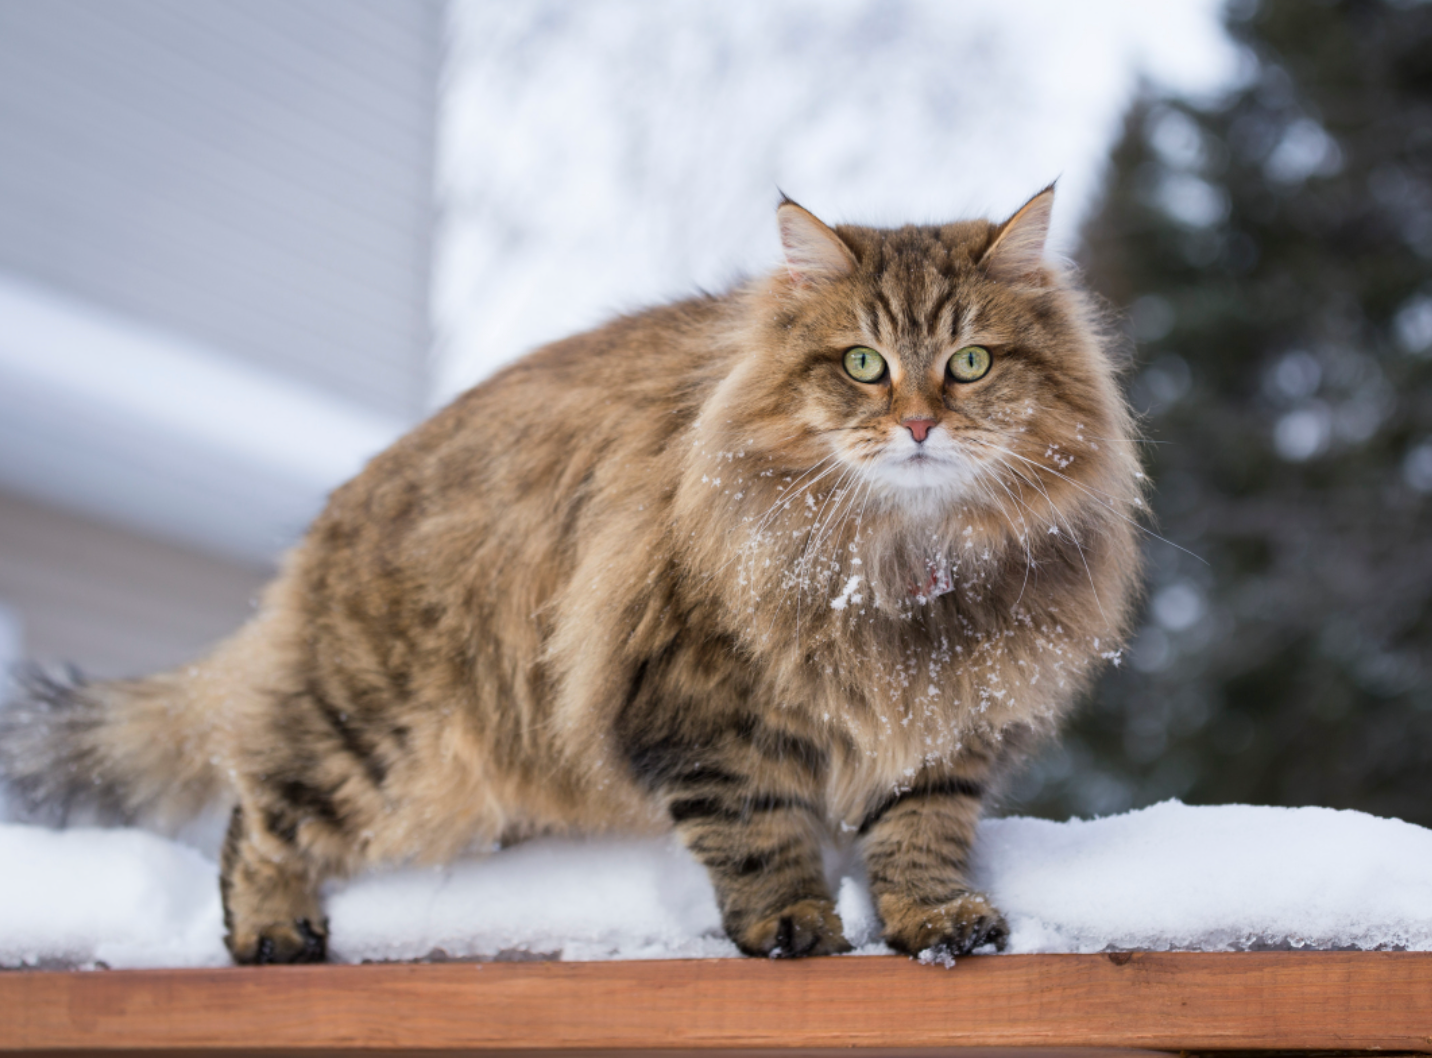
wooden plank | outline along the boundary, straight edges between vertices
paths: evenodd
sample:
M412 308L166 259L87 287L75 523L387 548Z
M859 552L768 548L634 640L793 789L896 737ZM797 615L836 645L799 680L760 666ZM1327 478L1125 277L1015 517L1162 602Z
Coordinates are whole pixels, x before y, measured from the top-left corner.
M410 1052L536 1050L887 1048L1138 1048L1162 1050L1380 1050L1432 1052L1432 953L1279 952L1275 953L1123 953L1089 956L1002 956L962 959L951 971L898 958L833 958L794 962L745 960L336 966L61 973L0 973L0 1051L111 1050L301 1052L347 1049Z

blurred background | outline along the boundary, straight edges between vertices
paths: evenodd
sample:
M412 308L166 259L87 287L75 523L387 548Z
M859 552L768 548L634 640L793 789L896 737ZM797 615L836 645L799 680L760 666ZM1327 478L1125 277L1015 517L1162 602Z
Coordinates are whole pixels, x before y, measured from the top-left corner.
M329 490L422 416L533 345L591 325L614 312L728 283L777 260L773 213L778 187L832 222L896 223L1005 215L1058 176L1055 247L1122 311L1139 353L1128 378L1155 487L1148 602L1135 642L1094 693L1065 742L1036 760L1010 792L1006 810L1057 816L1111 812L1164 799L1352 807L1432 825L1432 2L1382 0L1000 0L583 0L0 0L0 660L70 661L96 676L132 674L184 661L233 628Z

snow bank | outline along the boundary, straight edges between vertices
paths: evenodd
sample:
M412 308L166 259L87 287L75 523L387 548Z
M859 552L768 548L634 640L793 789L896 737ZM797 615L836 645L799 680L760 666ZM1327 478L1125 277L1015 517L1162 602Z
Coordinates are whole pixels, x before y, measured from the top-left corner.
M983 824L977 877L1011 921L1011 952L1091 952L1109 949L1386 948L1432 950L1432 830L1356 812L1233 806L1195 808L1168 801L1147 809L1093 821L993 820ZM671 840L540 841L439 869L402 869L335 885L328 894L333 958L346 961L434 958L562 958L572 960L733 956L703 870ZM0 824L0 965L208 966L225 964L215 865L193 849L138 831L60 831ZM829 863L848 936L863 953L884 952L870 900L850 854L832 854Z
M1010 950L1024 952L1095 952L1109 948L1224 950L1271 947L1432 949L1432 830L1359 812L1243 806L1192 807L1169 801L1143 810L1097 820L1060 823L1025 818L987 821L982 828L982 881L1009 918L1012 931Z
M86 829L61 831L7 824L0 829L0 966L84 966L100 964L116 967L221 966L230 962L222 941L223 930L215 864L195 850L143 831Z
M559 957L572 960L733 956L739 954L721 930L719 913L704 869L673 841L630 840L572 841L541 840L440 869L411 869L361 879L333 890L328 899L333 956L344 961L414 959L429 956Z

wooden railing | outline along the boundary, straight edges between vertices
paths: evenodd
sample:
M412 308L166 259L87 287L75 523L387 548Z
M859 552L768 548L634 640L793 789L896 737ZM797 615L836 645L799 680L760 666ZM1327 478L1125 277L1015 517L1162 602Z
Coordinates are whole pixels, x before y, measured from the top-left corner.
M1003 956L963 958L950 970L892 957L831 958L794 962L735 960L578 963L461 963L186 970L0 973L0 1052L98 1052L308 1054L330 1051L437 1053L765 1050L835 1051L919 1048L1021 1048L1027 1054L1067 1048L1178 1051L1353 1051L1432 1052L1432 953L1257 952L1253 953L1119 953L1085 956Z

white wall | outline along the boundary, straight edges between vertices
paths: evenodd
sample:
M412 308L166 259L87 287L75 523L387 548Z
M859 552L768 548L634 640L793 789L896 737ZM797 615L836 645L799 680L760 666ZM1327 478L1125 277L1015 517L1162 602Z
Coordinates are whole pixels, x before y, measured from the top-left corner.
M428 299L435 113L441 63L443 7L435 0L0 0L0 488L233 561L269 566L322 506L325 495L422 414L428 392Z
M434 107L441 45L442 5L429 0L0 0L0 269L181 335L378 412L405 417L422 409L428 336L427 295Z
M427 401L433 148L444 22L442 0L0 0L0 608L0 670L16 655L78 665L100 675L133 674L188 658L243 620L251 598L333 489L421 414ZM5 633L22 626L23 645Z

